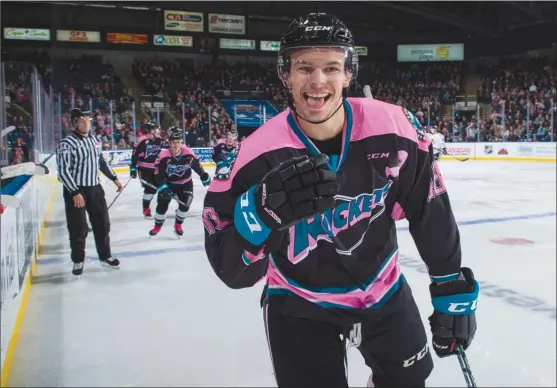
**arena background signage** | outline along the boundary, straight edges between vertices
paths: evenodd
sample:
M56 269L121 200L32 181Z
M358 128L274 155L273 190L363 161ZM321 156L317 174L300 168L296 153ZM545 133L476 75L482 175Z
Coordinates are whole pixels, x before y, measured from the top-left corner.
M115 44L129 44L144 45L148 44L148 38L147 34L122 33L107 33L107 42Z
M451 61L460 61L464 60L464 44L425 44L423 45L397 45L397 58L398 62L406 62Z
M219 45L221 49L244 50L256 50L256 44L255 40L237 39L232 39L221 38L219 41Z
M57 30L57 41L82 42L100 42L100 32L96 31L90 31L68 30Z
M204 32L204 20L203 13L196 12L166 10L164 12L164 30L182 31Z
M367 56L368 54L368 48L365 46L355 46L355 49L358 56Z
M50 29L44 29L12 28L8 27L4 29L4 39L23 40L50 41Z
M157 35L159 34L153 36L153 41L154 45L159 46L168 46L189 47L193 47L193 36L184 36L162 35Z
M264 40L260 41L260 50L263 51L279 51L280 47L280 41L267 41Z
M245 24L245 16L221 14L209 13L208 18L209 19L208 28L209 32L213 33L232 34L236 34L245 35L246 31Z

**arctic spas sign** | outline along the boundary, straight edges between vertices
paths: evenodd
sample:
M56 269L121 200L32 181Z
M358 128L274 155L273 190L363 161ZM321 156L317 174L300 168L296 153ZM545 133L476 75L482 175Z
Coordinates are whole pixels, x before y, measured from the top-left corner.
M159 46L185 47L193 47L193 36L185 36L163 35L154 35L153 37L154 45Z
M412 45L397 45L397 58L398 62L427 62L450 61L460 61L464 60L464 44L434 44Z
M96 31L67 30L57 30L57 41L80 42L92 43L93 42L97 43L101 41L100 36L101 38L100 32Z
M42 29L20 28L12 28L8 27L4 29L4 38L12 40L25 40L46 41L50 40L50 29Z
M279 51L280 49L280 41L269 41L264 40L260 41L260 50L263 51Z
M221 14L209 13L208 17L209 21L208 28L209 32L213 33L230 34L234 34L245 35L246 31L245 22L245 16Z

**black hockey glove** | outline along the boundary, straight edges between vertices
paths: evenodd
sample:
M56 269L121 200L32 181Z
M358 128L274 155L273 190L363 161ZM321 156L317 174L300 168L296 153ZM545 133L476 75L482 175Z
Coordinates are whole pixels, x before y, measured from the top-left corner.
M338 193L340 186L336 173L323 169L329 160L325 153L310 157L308 156L295 157L284 162L273 168L262 180L259 185L252 187L237 200L235 211L235 226L239 233L252 244L257 246L263 243L271 231L282 231L303 220L322 213L334 205L334 196Z
M157 188L158 194L159 192L159 198L164 199L162 200L170 201L171 199L172 192L166 183L163 184Z
M477 327L475 314L479 290L479 283L475 281L473 271L468 268L462 268L458 279L439 284L440 283L431 283L430 290L434 311L429 320L432 333L433 348L439 357L444 357L452 355L458 352L456 348L460 343L465 351L471 343L475 335Z

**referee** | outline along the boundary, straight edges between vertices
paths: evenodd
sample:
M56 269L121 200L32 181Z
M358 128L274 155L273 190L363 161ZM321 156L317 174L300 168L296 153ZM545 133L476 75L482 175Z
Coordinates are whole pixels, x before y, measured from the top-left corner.
M109 235L110 225L108 210L104 191L100 183L99 168L117 187L117 192L122 191L122 186L114 172L108 165L102 156L101 145L94 135L90 135L91 119L91 112L75 108L71 113L71 122L75 129L72 133L60 141L57 150L58 177L63 185L63 193L66 217L69 236L74 275L81 275L83 271L85 255L86 238L88 234L88 228L86 217L87 211L91 223L98 255L100 261L103 266L114 268L119 268L119 260L111 256L110 239Z

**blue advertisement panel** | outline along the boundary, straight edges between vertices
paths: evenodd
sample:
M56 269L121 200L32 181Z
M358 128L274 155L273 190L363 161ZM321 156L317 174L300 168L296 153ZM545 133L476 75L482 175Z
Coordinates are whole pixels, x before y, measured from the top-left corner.
M113 151L103 151L103 155L108 164L115 167L125 166L129 166L131 164L131 160L132 150L117 150ZM213 149L210 147L205 147L203 148L192 148L195 155L199 158L201 163L212 163L212 153Z
M267 101L251 100L231 100L227 101L221 101L230 117L236 122L239 127L251 127L258 128L266 121L277 115L278 111Z

